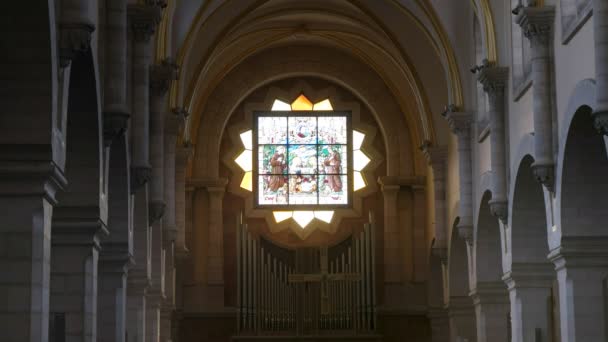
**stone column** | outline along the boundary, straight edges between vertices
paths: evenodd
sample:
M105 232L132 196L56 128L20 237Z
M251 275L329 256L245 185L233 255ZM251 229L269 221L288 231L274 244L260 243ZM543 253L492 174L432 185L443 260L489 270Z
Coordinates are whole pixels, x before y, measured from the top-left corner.
M552 80L553 66L552 56L553 44L553 29L555 9L552 5L543 7L520 7L515 21L520 25L525 36L529 39L532 56L531 69L532 67L533 91L534 131L534 143L535 159L532 169L536 179L544 185L549 191L553 191L554 187L553 124L552 106L553 100Z
M0 260L0 274L4 275L0 280L0 326L2 337L10 341L29 341L44 342L48 340L49 304L51 257L51 221L53 214L53 207L56 203L55 194L67 184L62 172L54 167L55 163L49 163L43 167L38 162L29 164L25 161L18 164L1 160L2 175L0 179L0 216L2 220L0 227Z
M160 8L145 4L128 4L128 19L132 34L132 89L131 93L133 113L131 120L132 134L132 170L131 185L134 192L139 189L150 180L151 169L149 157L149 68L151 60L152 50L151 36L153 35L156 26L160 20Z
M493 175L492 180L492 198L489 203L492 214L500 219L503 223L507 223L508 211L507 188L506 183L507 159L505 143L505 95L504 91L508 77L508 68L502 67L492 66L486 63L479 68L478 80L483 86L484 91L487 93L489 101L489 108L491 143L491 167Z
M188 161L192 153L192 149L188 144L183 146L177 147L176 154L175 177L175 220L177 232L176 239L176 257L179 261L185 259L189 253L186 241L186 169Z
M105 73L103 97L104 144L107 148L114 139L121 136L125 133L127 126L127 121L130 116L127 103L127 7L126 1L120 0L111 0L107 2L107 11L106 15L107 21L106 29L105 58Z
M604 237L594 237L590 239L571 239L562 237L562 245L550 252L549 258L555 265L559 289L561 342L604 342L607 335L605 304L605 282L608 266L608 239Z
M164 185L169 178L164 175L165 122L168 111L167 94L172 80L176 78L177 72L176 67L168 61L164 61L161 63L150 67L150 135L151 163L152 169L151 174L152 180L149 187L150 193L150 202L151 224L162 218L166 205L164 195Z
M435 242L432 248L435 249L447 249L447 233L446 214L446 186L445 181L447 157L447 147L433 147L429 145L422 146L422 150L426 158L433 170L434 198L435 215L434 213ZM438 252L441 254L446 254L443 252Z
M227 179L222 179L215 184L207 187L209 198L209 235L208 258L208 284L212 286L222 286L222 295L224 282L223 271L223 214L222 205Z
M134 208L133 213L134 235L133 239L135 264L129 271L127 292L128 298L127 317L128 325L127 329L128 333L128 342L147 342L146 333L146 312L147 308L146 301L147 288L149 287L151 280L151 264L149 252L150 250L150 229L148 221L147 186L143 186L142 191L138 191L134 196Z
M466 241L468 245L472 245L473 239L473 213L472 168L471 145L471 135L470 130L472 119L470 114L462 112L457 112L453 106L449 106L444 114L453 133L457 135L458 141L459 180L460 195L459 202L459 221L457 227L459 235Z
M50 310L52 314L64 315L66 340L75 341L89 341L93 342L97 340L98 261L100 245L100 239L107 235L108 231L100 221L94 210L89 213L84 210L62 207L60 212L58 209L53 219L52 245Z
M127 292L127 274L128 264L122 254L118 253L111 253L103 250L99 265L99 302L98 306L99 318L99 336L98 341L105 342L125 342L127 316L126 318Z
M163 247L163 234L161 221L158 221L152 225L151 232L151 275L151 281L146 293L147 317L147 338L151 341L159 341L160 325L160 311L161 305L164 299L164 259L165 251Z
M90 0L63 0L61 4L58 35L59 33L59 48L60 66L65 67L69 66L71 62L77 55L90 49L91 36L95 28L95 21L91 15L97 3Z
M449 313L447 309L434 309L429 311L427 317L429 318L431 327L431 342L446 342L450 340L450 322Z
M159 295L152 295L148 294L146 298L146 342L160 342L160 311L162 299Z
M398 198L400 187L398 180L394 177L385 176L379 179L384 199L384 280L385 286L392 283L399 283L403 281L402 276L403 271L400 251L399 246L400 241L398 205Z
M597 130L604 135L608 135L608 3L604 0L593 0L593 12L594 40L596 80L596 104L593 112L594 124Z
M505 284L502 282L478 282L476 288L471 291L471 295L475 308L477 331L477 342L509 342L509 329L508 325L509 317L509 310L510 306Z
M476 320L474 307L470 297L450 297L449 310L450 338L450 342L476 342Z
M552 312L549 304L552 296L552 287L554 276L554 271L548 262L540 264L529 264L513 265L512 270L505 274L503 278L508 287L511 306L511 330L512 342L524 342L551 341L553 333L551 324L552 316Z

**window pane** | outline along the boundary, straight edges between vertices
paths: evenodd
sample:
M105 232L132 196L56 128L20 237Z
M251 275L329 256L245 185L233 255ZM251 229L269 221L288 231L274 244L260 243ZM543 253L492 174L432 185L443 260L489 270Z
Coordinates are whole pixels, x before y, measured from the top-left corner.
M313 109L313 105L311 101L305 96L302 93L291 105L291 110L296 111L311 110Z
M347 144L347 130L346 117L319 117L318 120L319 144Z
M259 175L268 174L287 174L286 146L282 145L260 145L259 148L258 160L259 166Z
M324 174L347 174L347 145L318 145L319 153L318 151L319 165L319 173Z
M348 188L347 183L347 179L346 175L319 175L319 204L347 204L347 190Z
M317 124L317 117L289 117L288 123L289 127L288 144L316 144L316 140L317 130L316 126Z
M287 143L287 117L258 117L258 132L257 130L258 137L258 144L283 144Z
M280 175L267 175L258 177L259 182L258 185L259 198L258 200L259 204L270 205L287 205L287 177Z
M291 174L317 174L317 154L315 145L290 145L288 153L288 166L289 164L288 173Z
M289 178L289 204L317 204L317 177L314 175L291 175Z
M370 161L370 160L361 150L357 150L353 152L353 158L354 170L359 171L361 171Z

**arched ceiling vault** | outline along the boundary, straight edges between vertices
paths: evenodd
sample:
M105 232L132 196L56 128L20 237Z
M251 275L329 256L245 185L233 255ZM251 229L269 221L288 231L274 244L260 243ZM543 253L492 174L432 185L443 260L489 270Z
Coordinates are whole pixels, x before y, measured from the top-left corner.
M460 74L463 66L458 64L448 36L443 28L440 17L428 0L389 0L372 2L356 0L313 0L304 2L291 0L211 0L202 2L191 0L170 0L158 33L157 59L174 56L180 68L180 77L171 88L171 107L185 107L192 115L184 132L184 140L197 132L199 123L196 110L223 76L249 56L271 48L307 41L314 41L322 45L347 51L372 67L384 81L402 107L417 142L428 140L437 144L446 144L447 130L439 115L446 104L454 104L461 108L465 106ZM485 14L483 5L488 0L472 0L468 5ZM412 110L403 97L414 97L417 109Z

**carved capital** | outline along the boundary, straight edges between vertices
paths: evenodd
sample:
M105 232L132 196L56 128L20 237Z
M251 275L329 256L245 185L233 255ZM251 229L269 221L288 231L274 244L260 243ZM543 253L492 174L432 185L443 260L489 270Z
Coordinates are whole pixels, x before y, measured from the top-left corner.
M508 201L504 199L497 199L495 200L493 199L488 202L489 204L492 215L500 219L503 224L507 224L508 216Z
M529 39L533 48L538 44L547 47L553 38L553 30L555 14L555 8L552 6L547 6L543 7L524 7L520 8L515 19L516 22L522 29L524 36Z
M508 78L508 67L500 67L491 65L488 63L486 63L478 68L478 80L482 85L484 90L488 95L491 99L497 97L504 96L504 91Z
M149 70L150 76L150 87L152 95L159 96L165 95L169 88L173 80L177 79L178 73L178 68L176 64L169 60L163 60L160 64L152 65Z
M594 112L592 116L595 129L601 134L608 136L608 111L597 111L599 112Z
M91 36L95 29L95 27L92 23L86 22L63 22L59 24L59 44L60 66L63 67L67 67L76 56L90 50Z
M143 187L151 178L151 166L132 166L131 169L130 181L131 187L131 192L134 193Z
M443 115L447 121L450 129L453 133L459 136L465 134L470 134L470 128L473 121L471 114L463 112L458 112L454 111L446 110Z
M114 140L119 138L126 132L128 125L128 120L131 115L127 113L115 112L104 112L103 118L104 134L104 146L109 147Z
M466 243L471 246L473 245L473 232L474 230L473 225L466 225L458 224L456 228L460 237L465 240Z
M435 171L439 171L444 168L448 156L448 152L447 147L437 147L431 146L430 142L425 142L420 148L428 162L432 166ZM435 175L436 177L439 175Z
M165 211L166 205L164 201L154 200L153 200L149 202L148 207L149 225L151 225L155 223L163 217Z
M533 165L531 166L533 174L536 180L545 186L550 192L554 192L554 164L549 164L533 163Z
M128 15L129 25L133 35L134 40L138 42L149 42L152 35L154 34L156 27L160 21L161 17L161 8L151 4L129 4L127 12Z

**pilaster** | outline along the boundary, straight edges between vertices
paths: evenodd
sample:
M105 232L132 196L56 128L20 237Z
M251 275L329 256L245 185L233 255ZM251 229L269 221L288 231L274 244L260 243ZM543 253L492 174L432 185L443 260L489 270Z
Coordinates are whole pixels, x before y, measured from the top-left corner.
M446 198L446 172L448 153L447 147L434 147L429 144L425 144L421 148L429 164L433 170L434 198L434 205L435 211L434 216L435 242L432 249L438 248L442 249L447 247L447 233L448 233L446 221L447 221Z
M448 106L443 114L447 121L451 131L458 136L459 187L460 189L459 210L459 220L457 226L459 235L466 241L468 245L472 246L473 242L473 213L472 164L471 141L471 130L472 118L471 114L463 112L458 112L454 106Z
M608 273L608 237L562 237L561 246L551 251L548 258L554 263L558 281L560 310L560 325L562 342L589 341L602 341L606 335L606 314L604 308L604 293L605 289L604 282Z
M471 294L475 308L477 328L477 342L508 342L509 330L509 317L510 303L505 284L500 282L478 282L475 289L471 290Z
M603 0L593 0L593 16L594 40L596 83L596 104L593 112L594 126L601 134L608 135L608 67L607 63L608 59L608 3Z
M452 296L451 295L448 310L450 325L450 341L454 342L467 341L476 341L476 319L474 306L470 297Z
M98 316L99 336L98 341L105 342L125 342L127 319L127 271L132 259L120 250L115 253L111 251L107 251L105 245L99 260L99 293Z
M489 103L489 110L491 138L491 167L493 175L492 180L492 198L489 202L491 213L497 217L505 224L508 218L508 205L506 179L507 166L506 161L505 130L505 89L508 78L508 68L495 66L491 65L486 61L482 66L478 67L478 80L482 85L488 97Z
M536 179L550 191L554 191L554 178L553 126L553 92L552 81L553 63L552 58L555 9L552 5L542 7L521 7L518 11L516 21L521 27L525 37L529 40L532 53L533 102L534 116L534 140L535 160L532 169Z
M150 178L151 170L149 154L149 133L150 129L149 118L149 67L151 62L152 48L151 38L160 19L161 9L155 6L143 4L129 4L127 8L128 19L132 40L132 89L131 93L133 113L131 120L132 134L132 164L133 172L132 182L133 192L139 190Z
M186 170L187 164L192 155L193 148L188 144L177 147L176 152L175 181L175 220L177 232L176 241L176 258L178 261L184 259L188 256L189 252L186 240Z

